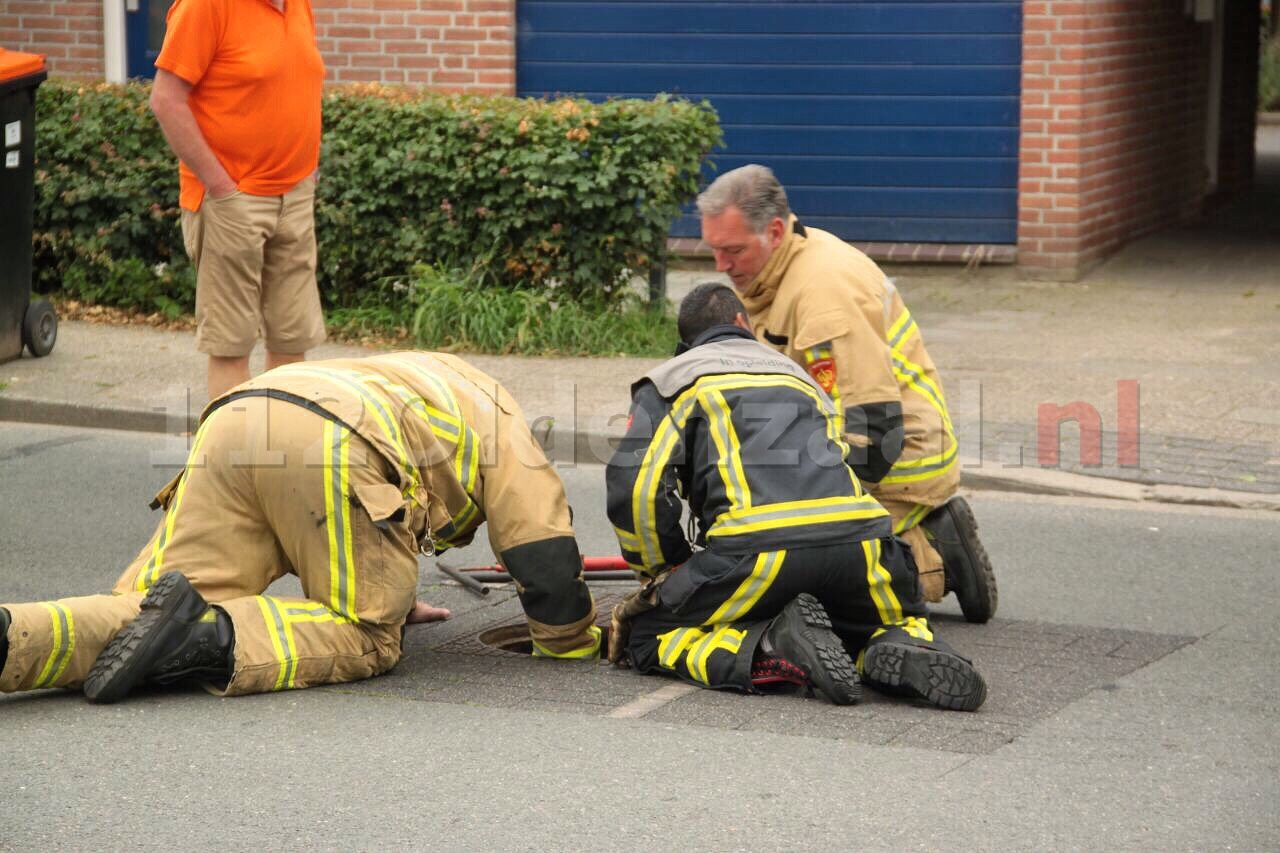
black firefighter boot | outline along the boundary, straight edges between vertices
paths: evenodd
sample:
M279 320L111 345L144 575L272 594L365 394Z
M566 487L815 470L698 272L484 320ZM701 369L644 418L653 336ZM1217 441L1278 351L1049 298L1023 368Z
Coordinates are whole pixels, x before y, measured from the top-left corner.
M947 643L936 639L930 643L902 642L889 639L869 642L862 656L862 677L868 685L887 694L918 699L943 710L975 711L984 703L987 693L985 682L969 660L956 653Z
M97 658L84 683L84 694L90 701L104 704L118 701L140 683L168 684L187 679L200 679L226 683L232 672L234 635L231 620L223 610L211 607L180 571L161 575L142 601L139 616L115 636Z
M921 522L927 536L942 558L944 566L946 589L955 593L965 619L972 623L986 623L994 616L998 603L998 591L993 569L985 549L978 537L976 519L966 500L958 495L931 511Z
M798 596L775 617L763 634L752 669L752 681L755 686L783 681L801 684L817 689L837 705L855 704L861 697L859 678L853 663L840 639L833 633L828 615L816 598L806 593Z

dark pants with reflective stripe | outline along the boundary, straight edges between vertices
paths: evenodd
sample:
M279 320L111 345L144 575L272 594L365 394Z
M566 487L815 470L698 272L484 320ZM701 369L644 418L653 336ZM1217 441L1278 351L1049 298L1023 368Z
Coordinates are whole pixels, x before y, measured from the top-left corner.
M933 643L909 550L893 537L879 540L780 550L746 555L728 555L709 550L698 552L672 574L660 588L660 605L634 618L628 651L634 667L641 672L663 672L702 686L750 691L752 659L769 621L801 593L810 593L825 606L836 632L856 660L867 644L892 639L898 642Z

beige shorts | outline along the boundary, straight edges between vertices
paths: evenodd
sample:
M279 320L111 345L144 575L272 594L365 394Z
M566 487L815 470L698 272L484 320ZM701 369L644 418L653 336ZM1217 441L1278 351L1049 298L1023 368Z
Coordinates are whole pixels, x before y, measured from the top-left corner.
M316 244L314 228L314 181L308 177L283 196L254 196L239 192L217 199L206 197L197 213L183 209L181 222L185 248L197 272L196 312L198 350L214 356L233 357L248 356L260 336L269 351L284 354L302 354L325 340L325 332L316 279Z

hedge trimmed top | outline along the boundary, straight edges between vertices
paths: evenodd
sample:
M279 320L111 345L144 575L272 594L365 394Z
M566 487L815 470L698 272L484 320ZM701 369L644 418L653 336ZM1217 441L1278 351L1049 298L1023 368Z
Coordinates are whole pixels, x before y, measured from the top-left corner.
M474 270L486 283L519 288L563 288L567 296L615 293L628 273L644 270L680 208L698 189L702 160L722 138L711 106L668 97L595 103L580 99L536 100L498 96L446 95L378 84L331 88L324 97L324 133L317 210L321 289L328 305L354 306L395 291L374 286L379 280L408 274L418 263ZM37 195L35 212L37 289L60 290L87 300L146 309L191 310L194 293L177 226L177 168L147 105L149 84L83 86L52 80L39 90L37 105Z

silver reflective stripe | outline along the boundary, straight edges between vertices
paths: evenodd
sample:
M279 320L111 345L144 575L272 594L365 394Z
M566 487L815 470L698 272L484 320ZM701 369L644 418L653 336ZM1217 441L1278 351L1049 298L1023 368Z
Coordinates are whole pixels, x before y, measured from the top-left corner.
M336 565L336 578L337 594L333 609L345 617L351 617L351 605L347 583L347 579L349 568L346 543L349 532L346 527L347 520L345 510L347 503L342 484L344 469L342 458L343 445L347 434L345 429L334 425L332 434L334 438L330 451L330 487L333 511L329 521L333 539L331 545L335 552L331 559L331 566Z
M796 525L805 523L809 519L816 519L826 515L863 512L867 518L888 514L873 501L869 502L865 498L844 500L837 503L808 507L785 506L771 510L769 505L742 512L735 516L731 513L721 516L713 526L707 535L732 535L736 532L734 528L767 524L771 522L788 522Z
M296 673L296 660L290 653L292 645L284 619L277 604L271 597L263 596L272 618L272 625L277 635L279 646L283 653L280 675L276 684L276 689L283 687L292 686Z
M71 655L74 644L73 629L70 614L63 606L50 603L46 605L50 611L57 643L51 651L44 668L33 686L38 688L52 686L65 669Z

